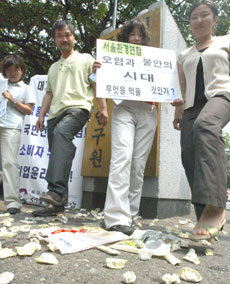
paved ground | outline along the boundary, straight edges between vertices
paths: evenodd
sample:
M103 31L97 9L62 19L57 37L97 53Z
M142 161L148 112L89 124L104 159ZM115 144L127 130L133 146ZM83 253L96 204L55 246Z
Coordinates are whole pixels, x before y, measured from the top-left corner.
M165 260L159 257L152 257L150 261L140 261L137 254L122 252L118 257L110 256L96 249L92 249L72 254L67 254L63 255L57 251L53 253L60 263L56 265L37 264L34 260L43 252L47 251L47 246L42 243L42 250L36 252L32 257L26 257L18 256L2 259L0 259L0 274L6 271L13 272L15 277L12 283L19 284L37 284L41 283L46 284L64 284L68 283L93 284L116 284L121 283L122 275L127 271L133 271L137 278L134 284L140 284L161 283L162 276L166 273L176 273L181 267L189 267L197 270L202 275L203 279L201 283L208 284L230 284L230 223L228 220L224 228L225 234L219 236L219 240L214 243L212 247L214 254L213 256L206 256L204 252L207 247L199 243L190 242L190 248L194 248L198 256L201 263L197 265L183 260L183 258L189 249L182 249L172 253L183 262L179 266L174 266L170 264ZM166 231L175 226L184 231L191 231L191 224L182 225L178 222L187 218L191 220L194 225L195 219L193 210L190 215L181 217L176 217L155 222L155 226L150 226L152 220L143 219L139 219L135 222L142 229L146 229ZM76 217L76 212L71 211L64 214L68 218L68 222L64 224L53 218L48 218L42 221L34 220L37 223L30 224L32 228L36 228L40 225L56 222L61 227L66 228L70 228L90 223L91 225L100 226L101 221L90 215L86 217ZM29 242L28 232L22 232L11 238L6 238L0 237L0 241L3 247L11 248L15 250L15 246L21 246ZM14 219L13 226L18 225L23 226L31 220L31 211L35 208L27 205L23 207L21 214L13 217ZM125 267L120 270L115 270L107 268L105 264L107 257L122 258L127 260ZM3 201L0 201L0 214L4 213ZM230 211L227 211L227 219L230 220ZM0 221L6 217L0 217ZM0 230L4 225L0 224ZM187 283L183 281L180 283Z

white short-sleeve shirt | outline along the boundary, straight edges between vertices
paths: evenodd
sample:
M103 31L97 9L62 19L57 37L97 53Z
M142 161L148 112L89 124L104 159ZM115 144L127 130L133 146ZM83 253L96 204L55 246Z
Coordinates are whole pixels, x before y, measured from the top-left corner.
M22 81L12 84L8 81L7 84L7 89L12 95L14 99L15 100L21 102L25 104L29 103L31 104L35 104L35 95L33 89ZM17 110L11 102L7 101L6 113L1 117L0 122L0 127L9 128L20 129L21 131L24 118L24 114ZM0 82L1 85L4 82Z

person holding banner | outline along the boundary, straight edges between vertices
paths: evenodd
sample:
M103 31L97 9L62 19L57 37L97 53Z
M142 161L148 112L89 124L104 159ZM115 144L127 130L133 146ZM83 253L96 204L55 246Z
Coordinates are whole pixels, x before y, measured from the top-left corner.
M119 102L115 101L115 105L112 114L112 137L110 169L104 211L104 220L106 229L113 231L118 231L128 235L133 234L132 219L139 211L144 175L145 166L153 141L157 124L157 111L155 103L147 102L124 100ZM118 41L123 42L140 45L147 45L149 38L146 25L140 19L133 19L123 26L118 35ZM93 71L101 66L100 62L95 62Z
M181 52L178 58L178 70L182 94L184 100L177 100L172 103L176 107L173 125L176 130L181 130L181 147L182 161L191 190L192 196L192 203L194 204L198 222L193 230L191 237L192 240L208 239L217 235L225 222L225 213L227 182L224 142L222 138L222 129L230 121L230 77L229 73L230 67L229 59L230 49L230 35L224 36L214 37L213 33L218 17L218 11L215 5L211 0L197 2L192 8L189 15L189 19L192 32L196 39L195 45Z
M19 196L19 176L18 153L20 145L21 130L23 124L24 116L32 114L33 107L35 100L34 93L32 89L22 81L26 73L26 66L22 58L16 54L12 54L4 57L1 63L1 70L3 75L7 80L1 82L0 85L1 94L6 101L6 106L5 111L0 118L0 142L2 166L3 176L2 174L3 181L4 199L4 203L7 209L7 213L14 214L20 213L21 203Z
M46 93L43 99L39 117L36 124L38 130L42 130L44 126L44 117L49 110L48 123L48 136L49 148L51 153L47 171L48 192L40 197L40 200L47 203L48 207L40 210L34 211L34 215L39 216L45 216L54 215L64 210L64 206L68 193L68 183L73 159L75 154L76 148L73 142L74 137L83 127L89 119L94 95L95 85L93 85L89 78L92 72L92 67L95 60L88 54L80 54L74 50L75 38L73 25L66 21L60 20L55 22L52 28L52 35L57 46L61 54L61 58L50 67L48 74ZM108 118L106 103L105 99L99 99L100 109L100 116L104 126Z

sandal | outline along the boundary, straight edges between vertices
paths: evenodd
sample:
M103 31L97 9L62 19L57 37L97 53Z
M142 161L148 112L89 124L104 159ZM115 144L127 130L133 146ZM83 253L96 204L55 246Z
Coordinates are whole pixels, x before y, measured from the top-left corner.
M196 235L190 234L189 239L193 241L208 240L209 240L215 237L219 234L219 232L223 230L224 225L226 222L226 218L224 218L219 227L217 227L206 225L200 222L197 223L197 227L200 228L207 230L209 234L205 235L204 234Z

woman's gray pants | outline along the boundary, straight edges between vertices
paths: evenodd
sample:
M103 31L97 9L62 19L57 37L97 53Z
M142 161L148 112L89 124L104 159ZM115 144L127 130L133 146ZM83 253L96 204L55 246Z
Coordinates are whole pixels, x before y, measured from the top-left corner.
M181 127L181 141L182 161L191 190L192 194L192 203L199 204L209 205L221 208L225 208L226 200L227 178L224 142L222 138L222 128L230 121L230 102L228 96L218 95L219 96L212 97L204 106L194 107L184 111Z

